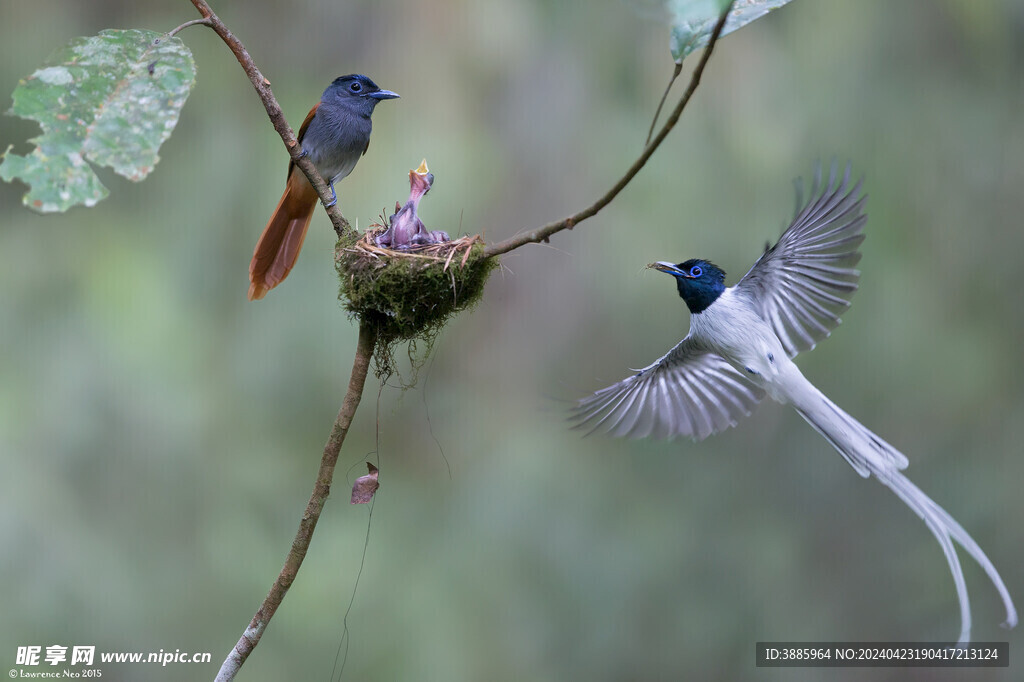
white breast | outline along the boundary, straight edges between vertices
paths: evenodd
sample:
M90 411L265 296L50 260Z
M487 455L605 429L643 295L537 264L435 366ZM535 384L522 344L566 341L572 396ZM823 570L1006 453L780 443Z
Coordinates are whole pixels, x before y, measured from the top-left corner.
M790 362L779 339L745 297L735 295L733 288L729 286L718 299L702 312L691 316L691 334L723 357L754 383L763 386L770 384L782 367Z

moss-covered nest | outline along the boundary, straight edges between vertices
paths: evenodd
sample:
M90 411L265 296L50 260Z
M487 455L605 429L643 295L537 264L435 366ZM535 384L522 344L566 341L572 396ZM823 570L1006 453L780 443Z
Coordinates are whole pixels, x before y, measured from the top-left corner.
M377 327L378 349L387 349L387 355L397 342L423 340L429 344L451 315L472 305L479 300L488 276L495 264L494 259L482 257L483 243L478 235L401 251L387 249L375 246L375 238L386 228L375 224L361 236L340 239L336 246L336 268L339 275L341 297L346 310L364 322L373 324ZM378 353L378 365L383 356Z

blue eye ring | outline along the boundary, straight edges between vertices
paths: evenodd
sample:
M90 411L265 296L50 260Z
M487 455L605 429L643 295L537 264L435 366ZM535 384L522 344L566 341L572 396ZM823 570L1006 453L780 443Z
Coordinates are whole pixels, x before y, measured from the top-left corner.
M702 268L698 265L694 265L690 270L690 276L695 278L700 277L703 273Z
M350 86L350 90L353 92L360 92L362 88L361 84L358 82L353 82Z

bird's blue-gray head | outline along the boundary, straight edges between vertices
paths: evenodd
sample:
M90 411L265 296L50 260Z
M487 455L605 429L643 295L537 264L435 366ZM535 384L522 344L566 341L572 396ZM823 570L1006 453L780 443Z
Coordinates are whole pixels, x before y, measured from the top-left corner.
M700 313L710 306L722 293L725 289L724 281L725 273L722 269L709 261L701 259L692 259L677 264L661 261L648 266L671 275L676 278L677 288L680 296L686 303L691 313Z
M322 102L344 102L350 109L358 111L368 117L378 102L387 99L399 98L398 94L391 91L382 89L367 76L356 74L337 77L327 88L323 94Z

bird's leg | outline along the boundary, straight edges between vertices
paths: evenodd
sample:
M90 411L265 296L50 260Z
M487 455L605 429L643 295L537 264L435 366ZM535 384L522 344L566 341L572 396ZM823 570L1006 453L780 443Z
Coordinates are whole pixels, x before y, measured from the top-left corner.
M332 181L329 181L328 184L332 194L332 198L329 202L325 204L325 208L329 208L337 204L337 198L335 190Z

